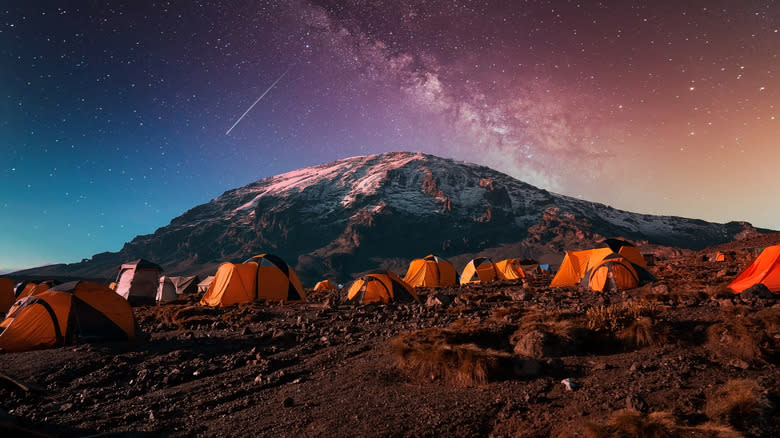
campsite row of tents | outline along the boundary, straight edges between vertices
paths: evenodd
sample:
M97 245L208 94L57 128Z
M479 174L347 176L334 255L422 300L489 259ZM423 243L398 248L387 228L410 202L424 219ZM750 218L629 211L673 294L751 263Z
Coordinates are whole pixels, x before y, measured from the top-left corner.
M0 311L9 310L0 325L0 350L9 352L45 348L70 343L76 340L130 340L136 337L136 326L130 301L154 302L162 296L172 298L180 294L202 292L201 305L223 307L257 300L295 302L307 302L307 296L296 273L278 256L262 254L237 264L222 263L207 288L198 283L196 277L161 277L162 269L154 263L138 260L122 265L113 288L88 281L78 281L61 284L53 282L13 284L10 279L0 277ZM412 261L404 279L389 271L370 273L355 280L347 289L347 301L357 303L420 302L416 287L437 287L524 277L525 273L516 260L509 260L495 263L484 257L470 261L459 276L452 263L433 255ZM580 285L591 290L624 289L632 288L654 279L638 249L625 241L607 240L602 247L587 250L567 252L558 271L550 283L551 287ZM737 294L760 282L774 293L780 292L780 244L767 248L728 286ZM326 280L317 284L314 290L335 289L336 284Z
M450 261L431 255L412 261L404 279L389 271L381 271L367 274L354 281L349 287L347 293L348 301L359 303L402 301L419 301L414 287L449 287L462 284L500 280L521 279L526 275L516 260L510 259L495 263L487 258L477 258L469 262L460 276ZM210 286L200 301L201 305L222 307L257 300L297 302L306 300L306 294L295 271L280 258L269 254L261 254L239 264L223 263L218 269ZM334 290L338 287L330 280L323 280L315 285L314 290Z

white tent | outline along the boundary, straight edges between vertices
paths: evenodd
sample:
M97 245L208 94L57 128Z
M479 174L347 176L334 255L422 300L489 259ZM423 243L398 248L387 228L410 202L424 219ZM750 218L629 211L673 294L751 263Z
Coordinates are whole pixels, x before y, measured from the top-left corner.
M116 282L116 293L128 300L131 304L153 304L156 299L159 282L159 278L162 272L162 268L158 265L143 259L139 259L121 265Z
M199 294L203 294L206 292L213 281L214 280L214 276L207 276L206 278L197 285L197 291Z
M165 276L160 276L159 283L156 296L157 303L174 301L178 298L177 290L171 277Z
M171 276L173 277L168 277L173 283L176 289L176 294L181 296L182 295L193 295L198 292L199 276Z

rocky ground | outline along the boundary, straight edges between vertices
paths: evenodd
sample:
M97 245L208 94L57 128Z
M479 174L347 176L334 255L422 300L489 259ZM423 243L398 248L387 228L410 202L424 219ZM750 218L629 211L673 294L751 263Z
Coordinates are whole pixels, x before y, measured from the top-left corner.
M212 310L197 306L197 297L175 304L134 308L139 324L148 339L139 342L80 345L0 356L0 371L16 380L0 379L0 410L3 435L52 436L114 435L131 436L615 436L765 437L780 436L778 413L780 402L780 301L757 290L735 298L724 287L754 257L752 248L780 241L777 235L724 246L735 253L734 261L710 262L703 259L715 249L660 261L651 269L659 280L639 289L601 295L573 288L550 290L544 277L450 289L421 291L422 305L349 306L339 293L314 295L308 305L253 304Z

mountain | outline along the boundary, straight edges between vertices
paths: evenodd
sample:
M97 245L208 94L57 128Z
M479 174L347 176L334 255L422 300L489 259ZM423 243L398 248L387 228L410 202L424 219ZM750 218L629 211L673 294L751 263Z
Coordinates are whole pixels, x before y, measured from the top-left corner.
M239 262L259 253L275 253L293 265L307 286L323 276L346 282L356 273L380 267L402 270L410 259L432 253L463 262L474 254L506 254L517 257L561 257L565 249L583 249L606 237L621 237L649 244L698 249L761 233L746 222L714 223L678 217L637 214L595 203L551 193L486 167L418 153L394 152L344 159L273 176L227 192L205 204L194 207L153 233L136 237L116 253L101 253L79 263L54 265L19 272L14 275L103 277L112 278L121 262L142 257L160 263L168 273L212 274L221 261Z

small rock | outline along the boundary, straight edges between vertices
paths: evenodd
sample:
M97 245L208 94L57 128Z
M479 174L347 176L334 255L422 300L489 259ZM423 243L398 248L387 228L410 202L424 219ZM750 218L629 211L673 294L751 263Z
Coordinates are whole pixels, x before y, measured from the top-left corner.
M632 364L629 369L630 372L634 372L638 369L639 365L636 363L632 363Z
M606 370L607 368L607 364L604 362L592 362L592 369L595 370Z
M577 389L578 385L570 378L566 378L562 380L561 381L561 382L568 391L573 391Z
M262 384L264 379L263 375L261 374L259 374L255 377L254 382L256 384Z
M766 299L771 299L775 297L773 293L762 283L758 283L741 292L740 297L743 299L759 298Z

